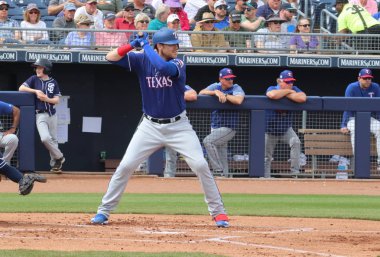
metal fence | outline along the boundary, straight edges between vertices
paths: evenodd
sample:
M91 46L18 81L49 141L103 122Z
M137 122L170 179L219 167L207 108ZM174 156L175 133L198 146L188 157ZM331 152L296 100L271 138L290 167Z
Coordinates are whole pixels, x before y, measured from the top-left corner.
M354 54L378 54L380 47L380 35L348 34L306 33L308 34L294 33L279 33L242 32L220 31L205 32L195 31L177 31L178 36L182 41L180 48L180 52L234 53L295 54L307 53L310 54L335 54L339 55ZM48 28L44 30L40 29L1 28L0 34L8 34L13 36L3 38L2 45L3 48L13 48L51 50L84 51L88 50L95 51L108 51L128 42L133 38L136 31L130 30L97 30L93 29L87 30L56 29ZM306 36L310 41L317 42L316 47L309 43L305 48L292 43L294 37L299 37ZM27 34L29 39L35 36L40 37L41 33L45 35L43 38L35 41L31 40L24 40L20 35ZM151 38L155 31L147 31Z

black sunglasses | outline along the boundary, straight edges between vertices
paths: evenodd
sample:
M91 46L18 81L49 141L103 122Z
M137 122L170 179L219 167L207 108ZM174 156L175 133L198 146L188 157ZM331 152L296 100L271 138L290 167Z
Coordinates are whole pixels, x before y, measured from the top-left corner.
M227 81L231 81L235 79L234 78L223 78Z
M206 22L202 22L208 24L215 23L212 21L204 21Z
M144 23L148 24L150 22L147 20L141 20L137 22Z
M0 7L0 10L3 10L8 11L8 7Z
M218 6L217 9L226 10L227 10L227 6L221 5L223 6Z
M294 81L283 81L287 84L294 84Z
M253 9L251 8L245 8L244 11L251 11Z
M241 23L241 21L233 21L234 24Z
M301 26L305 28L306 27L310 27L310 24L305 24L301 25L302 24L298 25Z
M367 80L372 80L372 78L368 77L363 77L360 79Z
M272 21L273 24L282 24L282 22L278 21Z

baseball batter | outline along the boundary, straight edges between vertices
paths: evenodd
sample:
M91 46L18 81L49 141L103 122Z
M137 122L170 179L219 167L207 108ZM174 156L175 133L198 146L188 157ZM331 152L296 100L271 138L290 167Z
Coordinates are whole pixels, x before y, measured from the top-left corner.
M47 59L42 59L42 58L35 61L32 66L35 67L36 74L30 77L19 87L19 91L23 91L32 93L36 95L36 124L42 142L49 152L51 158L50 165L52 166L51 171L57 173L61 173L62 164L64 163L65 159L58 147L57 134L57 117L55 107L55 105L59 103L59 98L61 95L57 81L49 76L52 70L52 63Z
M184 62L177 58L179 40L173 30L165 28L155 33L153 37L154 50L149 44L147 36L135 39L129 44L113 50L107 54L107 60L126 69L137 73L139 80L142 96L144 118L138 127L129 144L125 153L110 182L97 213L90 221L95 224L107 224L111 210L115 209L121 198L130 177L139 164L157 150L163 147L169 147L182 155L189 166L199 178L205 195L205 201L208 205L209 212L218 227L229 227L228 218L218 189L203 154L199 140L186 115L184 95L185 90L186 70ZM135 47L142 47L145 52L129 52Z

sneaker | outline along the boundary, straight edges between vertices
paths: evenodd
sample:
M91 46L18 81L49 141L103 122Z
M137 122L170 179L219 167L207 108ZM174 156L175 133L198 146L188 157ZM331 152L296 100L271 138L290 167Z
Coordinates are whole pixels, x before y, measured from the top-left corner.
M52 171L56 173L62 173L61 168L62 170L62 166L65 161L65 159L66 158L62 157L59 159L55 160L55 163L51 170Z
M226 214L221 214L217 215L214 219L215 223L216 221L216 226L219 227L223 228L227 228L229 227L229 223L228 220L229 220Z
M91 223L94 224L104 225L108 224L108 218L104 215L99 213L97 214L91 219Z

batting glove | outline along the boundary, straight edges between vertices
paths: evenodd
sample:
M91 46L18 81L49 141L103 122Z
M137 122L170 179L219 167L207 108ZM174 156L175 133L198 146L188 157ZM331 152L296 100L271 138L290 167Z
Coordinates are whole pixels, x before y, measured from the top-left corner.
M145 45L149 45L149 41L148 40L143 38L139 38L138 40L141 47L144 47Z
M141 46L139 40L140 39L134 39L134 40L130 42L130 45L134 48L142 47Z

